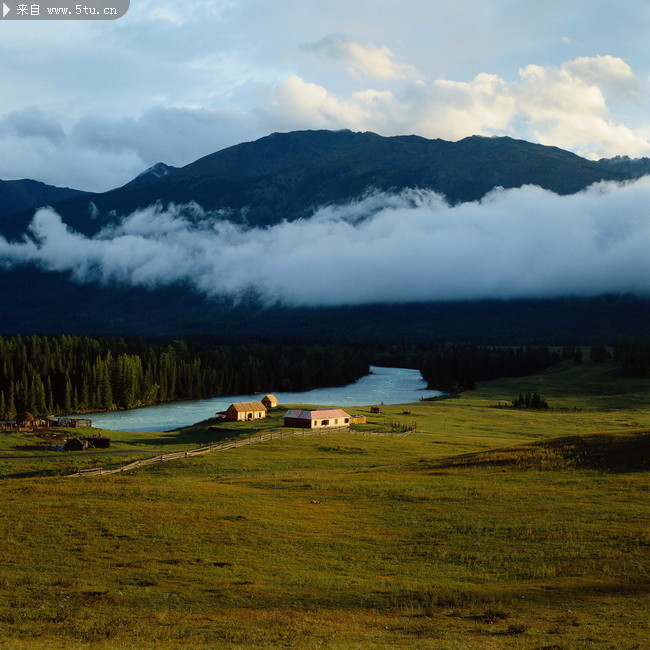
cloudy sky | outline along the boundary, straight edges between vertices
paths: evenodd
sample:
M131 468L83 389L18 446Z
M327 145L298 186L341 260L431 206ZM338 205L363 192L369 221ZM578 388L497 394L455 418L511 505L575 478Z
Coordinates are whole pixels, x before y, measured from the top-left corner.
M621 154L650 156L650 58L647 54L650 3L633 0L453 0L274 0L132 0L128 15L116 21L0 22L0 179L33 178L50 183L97 191L116 187L158 161L180 166L221 148L278 131L312 128L371 130L384 135L411 134L455 140L472 134L505 135L556 145L593 158Z

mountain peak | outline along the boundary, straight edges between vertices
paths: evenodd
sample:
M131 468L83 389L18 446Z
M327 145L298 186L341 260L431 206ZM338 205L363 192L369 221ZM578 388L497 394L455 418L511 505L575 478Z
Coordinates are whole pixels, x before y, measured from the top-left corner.
M125 187L137 185L144 185L155 181L175 171L180 168L168 165L162 162L158 162L139 174L132 180L123 186Z

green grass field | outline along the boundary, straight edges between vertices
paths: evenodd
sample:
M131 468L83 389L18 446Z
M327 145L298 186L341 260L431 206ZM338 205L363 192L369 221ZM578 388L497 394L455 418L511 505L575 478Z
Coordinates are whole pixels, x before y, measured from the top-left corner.
M564 365L533 377L494 381L453 399L384 407L382 415L369 415L366 430L386 430L388 422L418 422L418 432L405 438L371 437L350 433L274 441L102 478L67 478L59 475L75 468L124 462L119 456L9 459L0 461L0 529L5 546L0 571L0 644L8 648L213 648L284 647L307 648L645 648L648 643L648 551L648 462L650 447L650 381L619 378L614 365ZM155 453L195 447L233 434L203 423L172 434L112 434L116 450ZM496 407L527 389L542 392L552 410L538 412ZM3 439L0 455L38 454L27 438ZM279 427L278 417L255 427Z

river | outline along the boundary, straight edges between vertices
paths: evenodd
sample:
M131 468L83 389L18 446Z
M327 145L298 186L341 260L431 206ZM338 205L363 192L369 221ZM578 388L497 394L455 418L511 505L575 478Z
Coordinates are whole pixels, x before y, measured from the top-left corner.
M411 369L378 367L372 366L371 373L348 385L293 393L274 393L281 404L308 404L319 406L347 407L405 403L417 401L421 398L442 395L439 391L427 390L419 371ZM189 425L213 417L216 412L223 411L233 402L246 402L259 401L264 395L240 395L175 402L129 410L87 414L78 417L92 418L94 427L105 429L138 432L166 431Z

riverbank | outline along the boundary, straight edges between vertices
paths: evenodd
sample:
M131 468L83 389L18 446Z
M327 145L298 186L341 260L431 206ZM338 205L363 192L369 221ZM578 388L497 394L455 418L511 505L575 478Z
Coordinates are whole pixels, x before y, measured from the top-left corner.
M326 406L348 407L406 403L417 401L422 397L441 395L440 391L426 390L426 384L418 370L370 366L371 373L351 384L317 389L301 392L274 392L282 405L299 403ZM97 428L135 432L149 432L174 430L211 417L217 412L224 411L231 403L258 401L264 395L246 394L162 404L125 411L116 411L86 414Z

